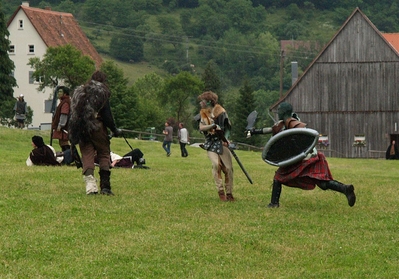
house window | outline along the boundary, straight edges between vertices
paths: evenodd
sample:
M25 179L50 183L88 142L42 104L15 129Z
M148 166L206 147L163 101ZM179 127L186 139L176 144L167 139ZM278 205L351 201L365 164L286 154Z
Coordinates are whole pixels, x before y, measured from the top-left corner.
M33 71L29 71L29 84L34 84L35 78L33 76Z
M52 107L52 100L45 100L44 103L45 111L43 112L47 113L51 113Z
M24 23L23 20L19 20L19 29L23 29L24 25L23 27Z
M41 77L37 78L36 79L33 75L33 71L29 71L29 84L37 84L41 83L42 79Z
M34 54L35 53L35 49L34 45L28 45L28 53L30 54Z
M10 45L9 50L9 54L15 54L15 45Z
M353 146L358 147L365 147L366 145L366 140L365 135L355 135L354 138Z

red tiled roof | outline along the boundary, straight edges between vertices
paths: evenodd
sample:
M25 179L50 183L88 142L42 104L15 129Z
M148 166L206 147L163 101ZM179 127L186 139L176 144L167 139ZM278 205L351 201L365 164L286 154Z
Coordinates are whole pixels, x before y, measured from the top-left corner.
M399 54L399 33L382 33L383 36L393 47Z
M83 32L71 13L58 12L47 9L42 9L21 5L15 12L8 22L7 26L10 24L21 8L27 16L38 33L44 42L49 47L55 47L70 44L81 50L83 54L92 58L96 64L96 68L100 66L102 62L102 58L101 57Z

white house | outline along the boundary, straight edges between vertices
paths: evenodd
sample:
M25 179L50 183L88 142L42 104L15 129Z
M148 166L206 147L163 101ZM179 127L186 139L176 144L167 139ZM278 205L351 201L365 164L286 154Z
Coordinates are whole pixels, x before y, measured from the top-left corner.
M9 54L10 58L15 64L14 76L18 85L14 90L14 96L17 97L21 94L24 94L26 103L33 109L33 117L31 127L39 127L43 129L49 129L49 124L52 120L51 107L51 100L53 96L53 88L48 88L39 92L37 89L40 81L32 79L33 70L28 64L29 58L36 57L42 58L48 47L55 47L70 44L81 50L84 55L87 55L95 61L97 69L101 65L102 59L81 29L72 14L53 11L49 8L41 9L29 7L29 2L23 2L13 14L7 23L7 27L9 32L10 48Z

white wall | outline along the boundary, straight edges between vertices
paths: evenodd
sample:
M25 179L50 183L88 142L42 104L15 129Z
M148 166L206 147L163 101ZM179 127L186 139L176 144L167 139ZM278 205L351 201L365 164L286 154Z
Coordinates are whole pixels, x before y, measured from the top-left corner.
M41 123L51 123L52 117L52 113L45 113L45 100L52 99L53 94L52 89L48 88L41 92L37 91L38 84L29 84L29 71L34 71L28 64L29 58L36 57L42 58L45 53L46 53L47 47L30 22L23 10L20 10L9 26L8 30L10 34L9 39L15 47L15 53L10 55L10 59L14 61L15 67L14 76L17 82L18 87L14 87L14 96L17 97L21 94L24 94L26 103L33 109L33 117L31 127L39 127ZM34 45L35 50L33 54L29 54L29 45ZM19 28L19 21L23 19L23 29Z

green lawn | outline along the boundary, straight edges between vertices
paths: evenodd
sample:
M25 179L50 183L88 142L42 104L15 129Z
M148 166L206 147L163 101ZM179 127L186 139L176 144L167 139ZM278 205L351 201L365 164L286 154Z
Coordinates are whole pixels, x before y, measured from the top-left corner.
M0 221L2 240L0 246L0 278L219 278L398 278L399 255L397 250L399 238L398 172L399 162L374 159L346 159L328 158L333 177L340 181L354 184L357 195L357 204L351 208L342 194L322 190L306 191L283 187L279 209L268 209L273 175L276 168L262 162L259 152L235 151L255 183L250 185L235 162L235 195L237 202L223 203L219 201L211 176L211 166L205 152L199 148L188 147L189 157L181 158L177 144L172 144L172 156L167 158L159 142L128 140L133 147L141 149L150 169L112 169L111 181L115 196L86 196L84 184L80 171L74 167L26 167L25 161L31 149L31 136L41 134L48 144L49 132L0 128L0 155L1 176ZM113 138L112 150L121 155L131 150L123 138ZM58 141L52 145L58 148Z

